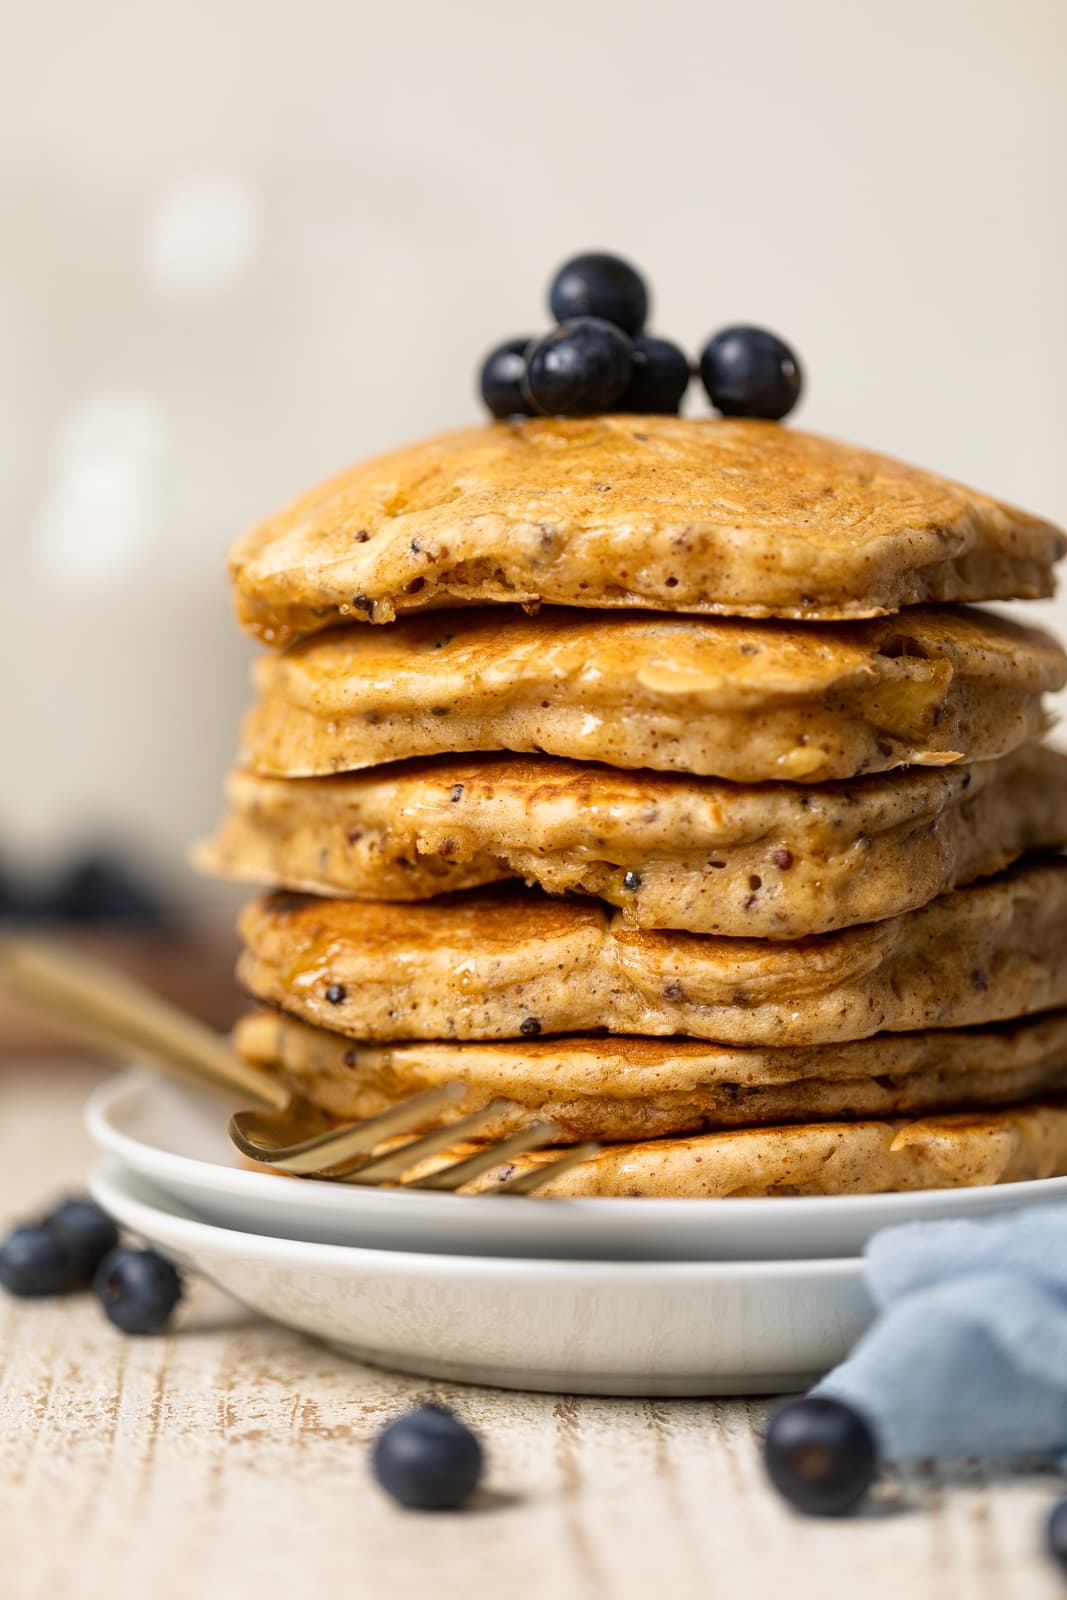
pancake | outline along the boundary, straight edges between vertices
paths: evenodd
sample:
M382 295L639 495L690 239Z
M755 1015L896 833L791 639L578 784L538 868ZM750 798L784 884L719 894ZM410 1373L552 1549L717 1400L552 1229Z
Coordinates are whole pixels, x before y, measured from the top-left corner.
M685 1035L729 1044L772 1045L831 1043L889 1032L975 1025L1067 1006L1067 857L1028 861L1000 876L943 895L921 909L873 924L789 943L626 929L622 916L595 902L550 899L535 891L481 892L411 905L279 896L253 902L242 913L239 977L251 994L306 1021L360 1040L509 1038L602 1029L614 1034Z
M1067 1175L1067 1101L1031 1101L1006 1109L960 1112L927 1117L733 1130L699 1136L606 1147L546 1184L540 1196L677 1198L857 1194L1001 1184ZM470 1190L492 1191L503 1179L551 1160L558 1150L521 1156L470 1184ZM446 1157L437 1157L426 1169L446 1164Z
M302 642L283 655L261 657L255 672L261 698L244 725L248 766L267 776L316 776L414 757L496 750L545 753L629 768L682 771L748 783L776 780L818 782L909 764L934 765L999 756L1032 738L1043 726L1040 695L1067 682L1067 658L1051 636L978 611L917 608L898 617L818 629L782 623L547 610L534 619L512 608L408 619L388 629L346 628Z
M229 563L239 618L245 628L274 646L345 620L391 621L398 614L447 606L510 602L833 620L880 615L918 602L1029 598L1051 594L1051 566L1065 551L1064 535L1050 524L934 475L862 449L757 420L612 415L578 419L545 418L455 430L365 462L317 487L239 540Z
M514 1125L517 1109L553 1121L560 1129L560 1141L643 1140L710 1129L814 1120L896 1116L904 1113L1001 1104L1067 1089L1067 1016L1066 1012L984 1028L886 1035L836 1046L765 1049L723 1048L687 1039L565 1037L484 1043L427 1043L374 1047L264 1011L240 1019L234 1034L235 1047L249 1063L278 1075L325 1114L347 1121L374 1116L413 1094L440 1084L463 1081L467 1095L449 1108L449 1120L501 1098L508 1103L483 1129L484 1138L500 1137ZM441 1119L429 1117L420 1126L429 1127Z
M239 770L229 780L230 813L214 841L198 849L197 862L205 871L293 890L370 900L411 901L516 877L556 894L581 891L621 908L626 926L679 929L726 936L790 939L889 917L926 903L946 889L994 873L1025 851L1067 843L1067 754L1031 745L1001 760L945 769L916 768L817 789L778 784L752 788L676 775L627 772L544 757L445 759L318 779L274 779Z

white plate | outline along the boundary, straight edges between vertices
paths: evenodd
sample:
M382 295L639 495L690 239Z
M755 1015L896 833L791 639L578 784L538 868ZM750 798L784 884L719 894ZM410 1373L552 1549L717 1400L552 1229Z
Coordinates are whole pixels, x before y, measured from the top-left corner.
M324 1340L351 1356L382 1366L440 1379L544 1391L612 1395L690 1395L783 1392L801 1389L844 1357L873 1314L858 1260L763 1262L630 1262L523 1260L366 1249L266 1237L210 1226L190 1217L111 1157L103 1159L90 1180L93 1195L120 1223L267 1317Z
M871 1235L886 1225L923 1218L988 1214L1067 1197L1067 1178L1003 1186L867 1196L708 1200L549 1199L467 1196L370 1189L257 1173L241 1166L226 1136L223 1104L213 1096L150 1076L112 1079L94 1094L87 1109L88 1129L95 1143L203 1220L256 1233L291 1235L324 1243L355 1244L380 1248L535 1257L653 1260L764 1260L849 1256L859 1254Z

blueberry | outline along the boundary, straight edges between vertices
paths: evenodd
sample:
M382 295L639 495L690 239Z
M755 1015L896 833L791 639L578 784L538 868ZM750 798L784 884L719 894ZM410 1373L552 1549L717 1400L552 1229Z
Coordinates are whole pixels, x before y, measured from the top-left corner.
M874 1478L878 1466L876 1440L866 1420L847 1403L828 1397L812 1396L785 1403L772 1417L765 1442L764 1461L770 1480L786 1500L798 1510L813 1515L843 1515L860 1505Z
M88 1287L99 1264L119 1244L119 1233L114 1221L91 1199L77 1197L66 1200L45 1219L45 1224L65 1245L75 1268L84 1285Z
M793 408L800 396L803 382L801 367L791 348L770 331L748 326L735 326L723 330L709 339L700 358L700 376L713 406L724 415L780 420Z
M43 909L52 920L89 925L118 924L141 927L164 927L167 919L162 907L152 891L140 881L122 861L103 854L80 857L69 867Z
M485 359L480 370L479 383L481 396L490 413L498 419L531 414L531 407L523 388L526 372L526 353L534 340L528 337L508 340L494 348Z
M15 1228L0 1245L0 1285L10 1294L21 1297L40 1297L67 1294L84 1285L84 1279L80 1278L66 1243L59 1235L44 1223Z
M174 1267L154 1250L137 1250L120 1248L111 1252L100 1265L93 1280L93 1289L104 1311L113 1324L125 1333L139 1335L155 1334L164 1326L181 1298L183 1290L182 1280Z
M526 393L535 411L551 415L588 415L613 409L629 385L632 373L631 343L625 334L606 320L584 316L564 323L534 346L527 357Z
M385 1491L407 1508L425 1510L454 1509L468 1499L481 1477L484 1463L483 1451L477 1436L451 1412L442 1407L430 1404L415 1408L391 1423L378 1435L373 1448L373 1467L379 1483Z
M605 320L631 335L639 333L644 326L648 313L648 292L642 276L625 260L608 253L592 252L571 258L557 272L549 288L549 304L552 315L559 324L575 318L590 316Z
M632 375L630 384L618 403L619 411L649 414L677 414L691 377L688 358L681 349L670 341L652 335L640 334L634 338L632 346Z
M1053 1507L1046 1524L1046 1542L1048 1552L1067 1574L1067 1498L1058 1501Z
M25 919L30 909L25 897L4 870L0 868L0 921L13 921Z

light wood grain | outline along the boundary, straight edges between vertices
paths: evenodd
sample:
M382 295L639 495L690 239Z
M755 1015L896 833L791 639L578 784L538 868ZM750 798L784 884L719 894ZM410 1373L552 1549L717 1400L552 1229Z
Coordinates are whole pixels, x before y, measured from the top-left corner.
M257 1600L269 1593L395 1600L543 1593L559 1600L633 1600L647 1596L708 1600L839 1600L1056 1600L1063 1587L1040 1553L1039 1528L1058 1485L1052 1476L1020 1472L994 1478L979 1464L955 1474L931 1469L888 1482L868 1516L845 1523L811 1523L792 1516L763 1485L756 1437L768 1411L764 1402L638 1402L523 1395L424 1383L358 1366L247 1314L204 1284L197 1284L172 1336L124 1341L85 1302L0 1304L0 1594L4 1600ZM366 1445L378 1426L413 1400L430 1392L445 1399L483 1432L492 1458L488 1487L477 1507L462 1515L416 1516L391 1507L369 1478ZM90 1072L41 1063L0 1069L0 1207L5 1216L23 1212L84 1175L88 1154L78 1117Z

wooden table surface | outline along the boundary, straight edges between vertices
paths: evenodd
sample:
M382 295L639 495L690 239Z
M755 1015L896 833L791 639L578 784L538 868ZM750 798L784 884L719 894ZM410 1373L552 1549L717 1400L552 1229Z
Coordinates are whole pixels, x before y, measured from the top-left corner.
M202 1284L194 1285L171 1336L124 1340L87 1301L0 1303L0 1597L9 1600L257 1600L268 1594L387 1600L544 1594L559 1600L667 1599L840 1600L1055 1600L1065 1589L1040 1552L1040 1526L1060 1483L1050 1474L928 1468L888 1481L868 1515L841 1523L810 1522L791 1515L764 1485L757 1446L767 1403L574 1399L429 1384L357 1365L255 1317ZM0 1065L0 1215L16 1217L84 1178L89 1156L79 1117L91 1070L39 1062ZM432 1394L446 1400L484 1434L491 1460L486 1492L467 1513L425 1516L399 1511L384 1499L369 1476L367 1443L381 1424L412 1401Z

